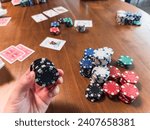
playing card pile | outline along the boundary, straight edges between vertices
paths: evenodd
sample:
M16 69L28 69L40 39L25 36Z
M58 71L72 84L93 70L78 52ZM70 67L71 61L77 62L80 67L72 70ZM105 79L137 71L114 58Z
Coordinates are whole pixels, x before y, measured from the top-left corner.
M4 50L0 52L0 56L5 60L11 64L18 60L21 61L25 60L25 59L31 55L31 54L35 52L35 51L21 44L19 44L16 46L12 45L7 48Z
M0 26L5 26L10 22L11 18L12 17L3 17L5 18L0 18Z
M61 49L64 45L66 42L67 41L63 40L57 39L48 37L39 45L42 47L49 48L55 50L61 50Z
M37 22L41 22L46 20L49 19L45 16L49 16L47 17L51 18L60 14L64 13L68 11L67 9L61 6L57 7L56 7L52 9L44 11L42 15L42 13L31 16L32 18L33 19Z

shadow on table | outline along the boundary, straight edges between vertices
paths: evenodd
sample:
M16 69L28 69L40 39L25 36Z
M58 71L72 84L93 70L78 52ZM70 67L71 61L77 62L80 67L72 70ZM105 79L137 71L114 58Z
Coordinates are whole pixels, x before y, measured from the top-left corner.
M5 66L1 69L0 70L0 86L13 80L14 80L14 78L6 67Z
M69 104L69 103L66 104L62 102L58 102L54 104L51 104L46 112L47 113L80 113L81 112L79 108L73 104Z
M142 105L142 101L140 95L131 105L134 107L140 107Z

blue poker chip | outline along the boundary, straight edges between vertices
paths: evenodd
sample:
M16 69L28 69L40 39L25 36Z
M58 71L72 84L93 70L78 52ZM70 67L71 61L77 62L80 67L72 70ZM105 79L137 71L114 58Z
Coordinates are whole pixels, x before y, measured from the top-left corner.
M95 53L93 48L88 48L84 50L84 57L93 57Z
M87 58L82 58L84 59L80 60L80 67L84 68L89 69L93 68L93 61L91 59Z

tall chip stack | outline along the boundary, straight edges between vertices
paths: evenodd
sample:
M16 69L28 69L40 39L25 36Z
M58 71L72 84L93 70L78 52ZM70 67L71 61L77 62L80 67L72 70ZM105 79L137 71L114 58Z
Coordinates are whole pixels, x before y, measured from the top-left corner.
M140 12L136 12L136 13L129 12L122 10L118 10L117 13L116 20L118 24L123 25L131 25L140 26L141 24L141 18L142 16Z

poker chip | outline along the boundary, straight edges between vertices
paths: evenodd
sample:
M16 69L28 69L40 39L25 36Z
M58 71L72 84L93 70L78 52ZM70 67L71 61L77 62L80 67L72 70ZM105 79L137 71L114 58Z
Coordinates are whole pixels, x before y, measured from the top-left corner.
M52 21L54 22L51 22L51 27L60 27L60 23L56 21Z
M120 90L120 86L115 82L113 81L109 81L105 83L104 82L103 88L104 92L109 95L111 96L115 96L119 94Z
M139 77L135 72L131 71L124 71L126 72L122 73L122 80L126 80L121 82L125 82L135 84L138 82L139 78Z
M60 29L57 27L51 27L50 30L51 33L55 35L61 34L60 33Z
M30 67L30 70L35 72L35 82L40 86L45 87L55 84L59 77L59 73L52 62L45 58L41 58L39 59L38 59L33 62L32 63Z
M82 60L80 60L79 64L80 62L80 67L88 69L89 68L90 70L93 66L93 63L91 59L87 58L83 58Z
M124 100L128 100L128 102L133 102L139 95L139 90L138 89L134 84L126 83L127 84L123 84L121 87L120 92L120 98L121 96Z
M57 21L61 24L65 23L64 22L64 19L63 18L59 18Z
M84 57L93 58L94 56L94 49L92 48L88 48L84 50Z
M110 75L109 78L112 79L116 80L120 78L121 77L121 73L119 69L117 67L113 66L109 66Z
M73 25L73 20L72 19L68 17L69 18L63 18L64 24L65 22L66 27L72 27Z
M93 86L89 85L86 90L85 95L85 96L89 101L93 102L100 101L104 96L104 94L103 89L94 85Z
M81 33L86 32L87 29L85 25L78 25L76 28L77 31Z
M102 48L104 52L108 55L112 56L114 53L113 49L112 48L104 47Z
M134 64L133 63L133 59L131 57L124 55L120 56L120 58L118 60L119 63L122 63L122 65L127 66Z

